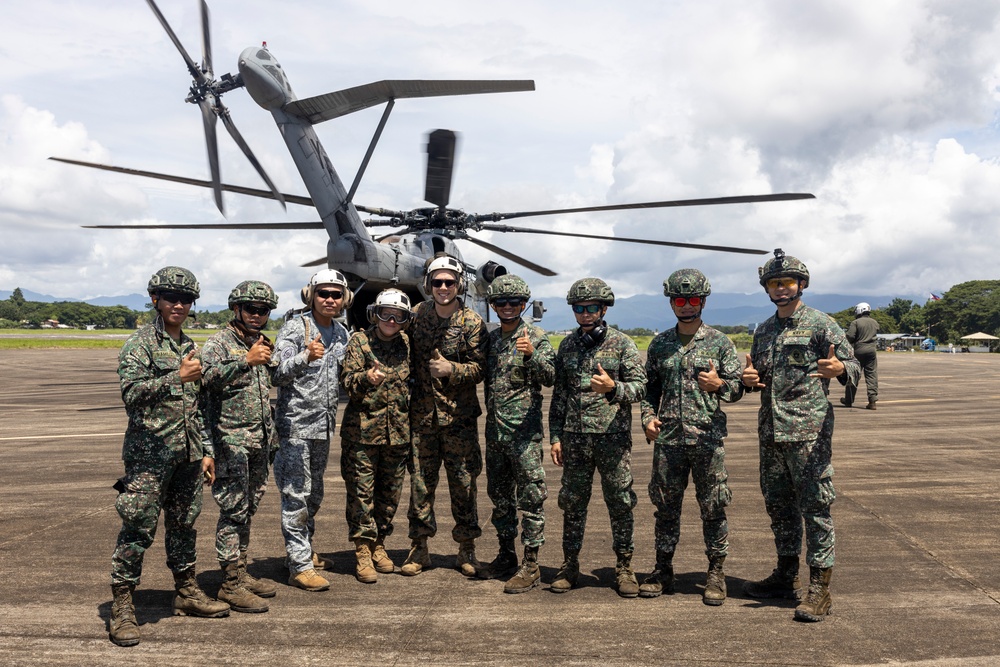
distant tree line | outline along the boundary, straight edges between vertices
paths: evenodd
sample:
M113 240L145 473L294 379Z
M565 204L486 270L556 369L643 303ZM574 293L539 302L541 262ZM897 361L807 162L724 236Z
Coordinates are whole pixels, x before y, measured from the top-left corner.
M136 311L123 306L97 306L82 302L38 302L25 300L22 291L18 286L7 300L0 300L0 328L40 328L45 321L54 320L71 328L85 329L89 327L100 329L134 329L153 320L152 304L147 304L147 310ZM206 311L193 312L187 326L193 328L206 325L224 326L230 321L232 313L229 309L214 312ZM282 323L280 319L270 319L268 329L273 330L279 329Z

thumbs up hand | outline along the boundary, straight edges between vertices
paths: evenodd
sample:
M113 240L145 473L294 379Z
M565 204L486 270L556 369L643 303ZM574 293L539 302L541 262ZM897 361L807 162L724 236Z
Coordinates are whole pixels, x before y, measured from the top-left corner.
M247 353L246 358L247 364L252 367L270 362L272 349L262 334Z
M307 363L310 363L323 357L325 353L325 346L323 343L321 334L317 334L315 338L307 344L306 348L308 351Z
M195 350L191 350L181 361L179 370L180 378L182 383L192 382L200 380L202 376L202 369L200 359L194 358Z
M522 353L525 358L529 357L533 354L534 348L529 337L526 332L522 336L517 339L515 344L518 352Z
M845 370L844 364L836 357L835 351L835 347L832 343L829 348L829 353L828 357L817 361L817 372L810 374L810 377L829 379L835 378L841 375Z
M702 391L709 393L718 391L724 384L722 380L718 375L714 364L714 360L709 360L709 371L701 371L698 375L697 379L699 387Z
M604 394L608 393L614 389L615 385L614 381L602 367L599 362L597 365L597 373L592 376L590 386L595 393Z
M742 382L746 387L760 389L765 388L765 384L761 383L758 371L754 368L750 353L746 355L746 365L742 374Z
M366 373L368 381L374 386L380 385L386 379L386 373L380 369L380 363L376 360L373 367L368 369Z
M453 367L450 361L442 357L438 349L435 348L428 363L432 377L439 378L443 378L450 377L453 371Z

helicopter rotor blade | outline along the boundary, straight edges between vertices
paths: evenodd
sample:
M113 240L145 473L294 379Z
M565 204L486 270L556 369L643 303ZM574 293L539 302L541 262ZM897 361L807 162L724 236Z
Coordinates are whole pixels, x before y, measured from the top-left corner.
M469 216L477 220L496 222L508 219L574 213L655 208L659 208L735 204L814 199L815 195L808 193L777 193L779 194L738 196L677 200L597 206L589 207L489 214Z
M770 251L714 245L697 244L622 237L553 231L513 227L508 225L499 225L483 224L482 229L491 231L504 232L517 232L602 240L626 242L673 247L746 254L766 255Z
M109 165L105 165L57 157L49 157L50 160L61 162L68 164L135 176L139 176L208 188L214 187L211 182L203 180ZM274 192L222 183L221 187L224 191L267 199L274 199ZM306 206L313 206L312 198L305 196L282 193L282 196L286 202Z
M554 271L530 261L520 256L480 239L469 236L465 236L461 238L493 252L513 262L525 267L542 275L551 277L557 275Z
M155 15L184 60L192 76L198 83L203 85L209 83L210 79L201 70L196 64L187 52L154 1L155 0L147 0L147 3Z
M328 266L328 258L324 256L315 260L300 265L301 268L306 268L318 266Z
M217 116L212 107L212 102L208 98L198 101L202 114L211 179L215 202L220 212L225 216L221 185L216 126Z
M213 79L213 68L210 29L210 14L208 5L206 0L201 0L200 7L202 34L202 56L203 54L202 68L206 73L208 79Z
M86 225L81 227L93 229L155 229L220 230L299 230L324 229L323 222L318 221L314 222L287 222L223 223L179 223L145 224L97 225Z
M224 125L231 136L258 173L270 189L275 199L281 203L283 209L287 210L286 202L282 194L278 190L236 127L230 115L228 108L223 105L220 101L218 104L219 113Z
M446 207L449 201L455 158L455 152L457 141L457 136L455 132L450 130L438 129L428 134L427 153L427 162L424 199L428 202L442 208Z

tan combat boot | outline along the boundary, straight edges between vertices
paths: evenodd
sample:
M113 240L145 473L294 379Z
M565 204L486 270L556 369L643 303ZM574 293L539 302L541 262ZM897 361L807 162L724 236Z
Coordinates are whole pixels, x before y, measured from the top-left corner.
M832 568L822 568L810 566L810 584L805 598L795 610L794 617L797 621L818 622L823 621L825 616L832 612L832 600L829 590L829 585L832 574Z
M309 569L296 573L291 573L288 582L288 584L310 592L316 592L328 590L330 586L330 582L326 579L318 574L314 568Z
M311 561L314 569L319 570L323 570L327 569L331 566L331 562L323 558L317 553L313 552L311 557Z
M268 604L261 598L244 586L241 577L241 572L238 562L219 563L225 576L218 595L219 600L228 604L233 611L245 613L263 613L269 610Z
M355 541L356 549L355 553L356 559L356 577L359 582L364 583L377 583L377 572L372 560L371 543L369 540L357 539Z
M634 573L631 568L632 552L617 552L616 575L616 584L618 593L621 597L630 598L634 598L638 596L639 592L639 585Z
M259 579L249 574L247 567L248 560L247 551L243 550L240 554L238 562L241 584L248 590L260 598L271 598L276 596L277 588L275 584L271 581Z
M777 566L767 578L757 581L749 581L744 584L744 592L749 596L755 598L781 598L794 599L798 598L799 580L798 576L799 566L798 556L778 556Z
M388 555L384 547L385 536L379 536L374 543L374 549L372 553L372 561L377 572L382 573L393 573L395 570L395 564Z
M230 612L230 607L227 603L211 598L199 587L195 575L195 571L193 567L181 573L174 573L175 593L173 601L173 614L177 616L192 616L210 618L216 618L228 616Z
M726 581L723 566L725 560L725 556L717 556L710 559L703 596L703 603L710 606L718 606L723 604L727 595Z
M564 552L564 562L550 586L551 591L557 593L562 593L567 592L577 585L579 574L579 567L578 552Z
M412 540L411 548L408 555L401 568L401 573L406 576L414 576L420 573L425 569L429 568L431 564L429 552L427 546L427 537L420 537Z
M126 584L112 585L113 601L109 626L109 638L116 645L125 647L137 645L141 641L132 598L133 586Z
M477 561L475 553L475 544L473 539L468 539L459 542L459 550L457 555L455 568L468 577L476 577L478 570L482 569L482 565Z
M877 409L875 401L869 401L865 408L868 410L875 410Z
M540 583L540 573L537 559L538 551L538 547L526 547L524 549L524 556L520 567L514 576L505 583L504 592L512 594L521 593L531 590Z
M639 596L647 598L659 597L662 593L674 594L674 573L672 564L673 552L657 551L657 560L655 569L643 582L639 588Z

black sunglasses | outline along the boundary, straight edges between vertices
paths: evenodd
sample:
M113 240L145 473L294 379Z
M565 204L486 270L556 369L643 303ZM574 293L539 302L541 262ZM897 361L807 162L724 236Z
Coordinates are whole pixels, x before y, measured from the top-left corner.
M322 299L333 299L337 300L343 298L343 292L338 290L332 290L320 289L315 292L317 296Z
M431 285L436 288L443 287L451 288L457 284L457 280L443 279L431 279Z
M576 304L572 306L573 312L577 314L581 314L585 312L591 314L598 313L601 308L601 304L594 304L582 305Z
M190 305L197 299L193 295L175 292L161 292L158 296L161 300L172 303L177 303L185 305Z
M271 312L271 308L266 306L246 305L241 306L243 311L252 315L259 316L266 316Z
M525 303L524 299L516 298L497 298L491 303L496 307L501 308L509 306L519 307Z

